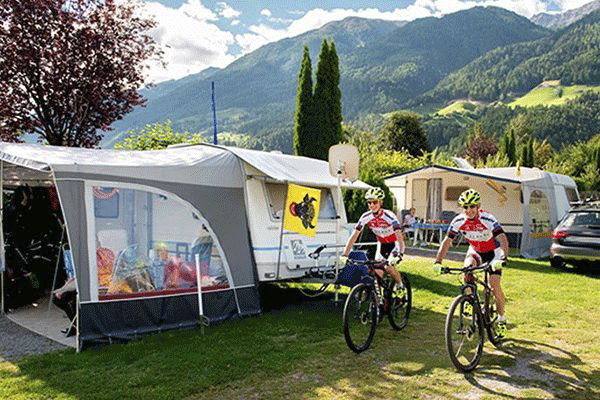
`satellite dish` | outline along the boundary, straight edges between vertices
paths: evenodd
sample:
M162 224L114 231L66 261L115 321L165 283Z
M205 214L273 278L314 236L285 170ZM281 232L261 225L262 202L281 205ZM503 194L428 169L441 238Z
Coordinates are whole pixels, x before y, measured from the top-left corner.
M348 144L340 144L329 147L329 171L332 176L337 178L338 176L342 179L347 179L353 182L358 179L359 171L359 154L357 149L355 146Z

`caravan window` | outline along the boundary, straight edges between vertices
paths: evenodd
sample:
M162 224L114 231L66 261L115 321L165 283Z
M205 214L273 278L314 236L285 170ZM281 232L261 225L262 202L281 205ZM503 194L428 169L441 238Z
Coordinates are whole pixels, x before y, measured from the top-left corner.
M529 223L531 232L534 239L547 236L552 230L550 211L550 206L547 197L542 191L534 190L531 194L529 204L529 213L530 219Z
M454 201L452 202L458 201L458 197L459 198L461 193L469 189L468 187L464 186L449 186L446 188L445 195L445 200L448 201Z
M225 288L229 286L228 278L214 236L196 213L185 203L175 197L141 190L120 187L110 188L94 186L92 190L95 211L102 207L98 205L107 200L102 193L119 193L117 199L119 212L114 219L108 220L95 213L95 228L98 295L100 300L175 294L193 292L197 292L197 264L200 271L200 279L202 287L207 290Z
M566 193L569 203L577 202L579 201L579 197L576 189L574 188L565 188Z
M285 197L287 189L287 185L267 182L265 186L267 194L267 200L271 214L274 219L280 219L282 215L282 211L284 206ZM336 213L335 205L332 193L330 189L321 188L321 195L318 219L320 220L329 219L335 219Z

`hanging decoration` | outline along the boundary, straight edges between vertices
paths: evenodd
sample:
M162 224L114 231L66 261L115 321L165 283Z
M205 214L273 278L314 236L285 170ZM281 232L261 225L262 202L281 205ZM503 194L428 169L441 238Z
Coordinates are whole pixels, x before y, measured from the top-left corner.
M113 197L114 195L118 193L118 189L114 188L108 188L93 186L92 189L94 197L98 198L99 199L109 199Z

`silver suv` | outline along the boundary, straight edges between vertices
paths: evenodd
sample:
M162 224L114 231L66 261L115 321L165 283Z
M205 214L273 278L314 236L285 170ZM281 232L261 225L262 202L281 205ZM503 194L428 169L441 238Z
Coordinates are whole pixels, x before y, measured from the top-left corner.
M593 202L583 204L573 207L561 221L552 234L553 243L551 247L551 252L552 256L550 262L553 267L563 267L568 264L578 267L589 266L600 267L600 202Z

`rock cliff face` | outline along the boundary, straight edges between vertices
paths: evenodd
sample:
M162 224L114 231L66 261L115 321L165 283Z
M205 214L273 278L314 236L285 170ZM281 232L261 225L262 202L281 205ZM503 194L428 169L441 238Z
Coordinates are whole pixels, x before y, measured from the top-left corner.
M561 29L577 21L592 12L600 8L600 0L595 0L576 9L570 10L563 13L555 14L541 13L536 15L531 18L531 21L537 24L550 29L557 30Z

